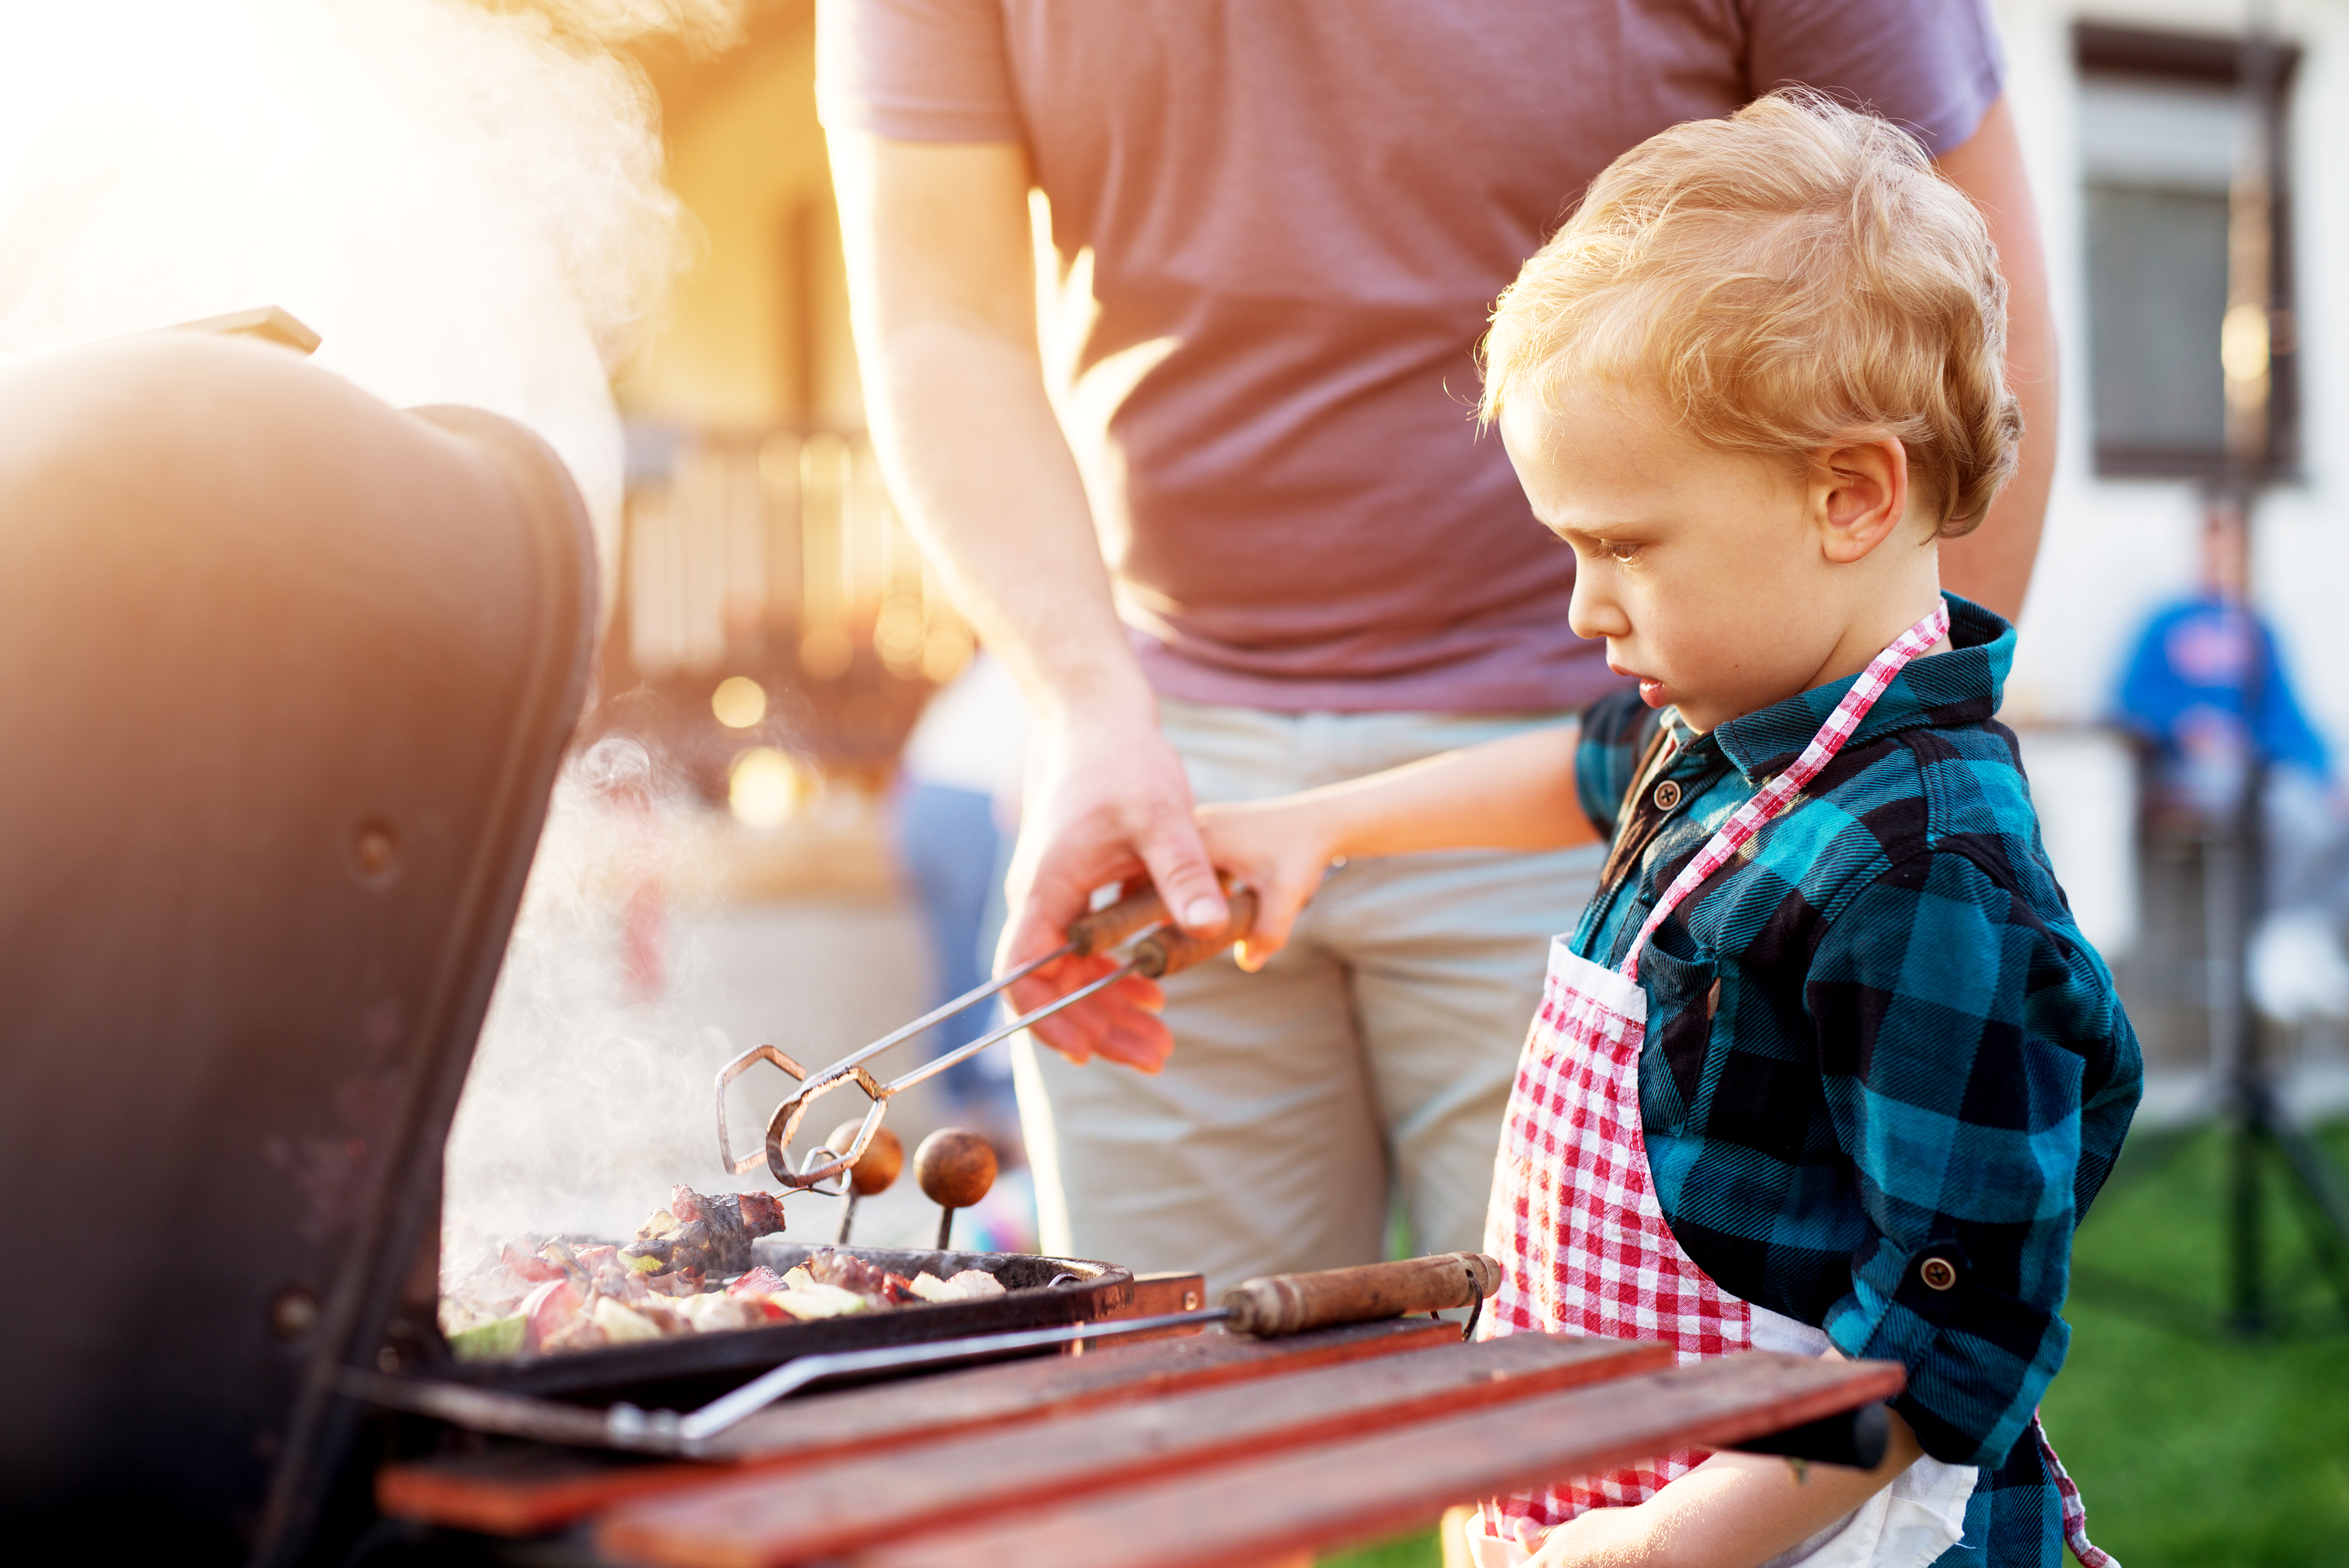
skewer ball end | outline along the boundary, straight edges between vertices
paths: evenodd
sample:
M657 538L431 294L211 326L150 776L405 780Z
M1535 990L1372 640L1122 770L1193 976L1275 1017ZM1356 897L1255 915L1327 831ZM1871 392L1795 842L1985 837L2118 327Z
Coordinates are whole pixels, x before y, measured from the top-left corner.
M889 1188L900 1174L904 1162L904 1150L901 1139L894 1131L885 1127L877 1128L864 1155L851 1167L848 1175L856 1197L873 1196ZM833 1129L823 1141L823 1147L843 1151L852 1146L862 1122L852 1118Z

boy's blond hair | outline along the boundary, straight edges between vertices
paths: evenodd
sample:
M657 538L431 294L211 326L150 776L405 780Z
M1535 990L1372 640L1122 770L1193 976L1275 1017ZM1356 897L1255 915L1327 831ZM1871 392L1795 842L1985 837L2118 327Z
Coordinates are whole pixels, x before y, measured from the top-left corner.
M1856 437L1897 436L1908 450L1914 504L1951 537L1975 527L2014 466L2022 417L2004 379L2005 288L1984 223L1968 197L1937 172L1921 145L1893 125L1796 88L1759 99L1731 118L1680 124L1627 151L1594 181L1581 207L1497 301L1485 348L1484 420L1530 389L1537 398L1570 378L1661 394L1692 436L1713 446L1795 459Z

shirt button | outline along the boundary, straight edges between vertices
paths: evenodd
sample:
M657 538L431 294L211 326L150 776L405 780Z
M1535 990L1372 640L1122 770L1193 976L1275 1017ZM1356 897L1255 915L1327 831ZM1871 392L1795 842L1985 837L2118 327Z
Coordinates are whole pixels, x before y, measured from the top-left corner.
M1656 808L1661 811L1669 812L1678 805L1682 797L1681 786L1675 781L1668 779L1660 783L1653 791L1651 798Z
M1919 1277L1927 1287L1936 1292L1947 1292L1957 1284L1958 1273L1954 1265L1947 1260L1937 1256L1930 1256L1923 1260L1919 1266Z

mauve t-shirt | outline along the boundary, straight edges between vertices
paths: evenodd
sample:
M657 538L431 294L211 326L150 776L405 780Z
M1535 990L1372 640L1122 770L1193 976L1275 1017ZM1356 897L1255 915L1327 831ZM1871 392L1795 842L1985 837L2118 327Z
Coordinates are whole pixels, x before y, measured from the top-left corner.
M911 141L1023 142L1050 208L1053 243L1088 326L1059 395L1124 618L1157 690L1180 698L1282 710L1526 712L1576 709L1612 685L1600 649L1568 629L1573 556L1534 519L1495 435L1475 427L1475 349L1494 299L1614 157L1672 123L1725 114L1783 82L1808 83L1909 126L1937 153L1966 140L2002 88L2002 58L1982 0L824 0L819 11L819 103L825 123Z

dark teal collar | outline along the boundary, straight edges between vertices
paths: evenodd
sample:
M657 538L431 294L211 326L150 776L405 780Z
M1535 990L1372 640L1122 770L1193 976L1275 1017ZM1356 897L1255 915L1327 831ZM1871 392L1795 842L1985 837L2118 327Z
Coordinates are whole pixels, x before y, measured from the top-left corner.
M1856 746L1918 726L1964 727L1988 722L1997 709L2016 645L2013 628L1992 611L1944 591L1951 614L1951 651L1914 659L1899 672L1866 715L1847 746ZM1853 684L1856 676L1824 684L1718 726L1711 734L1729 760L1756 787L1788 766L1818 732Z

